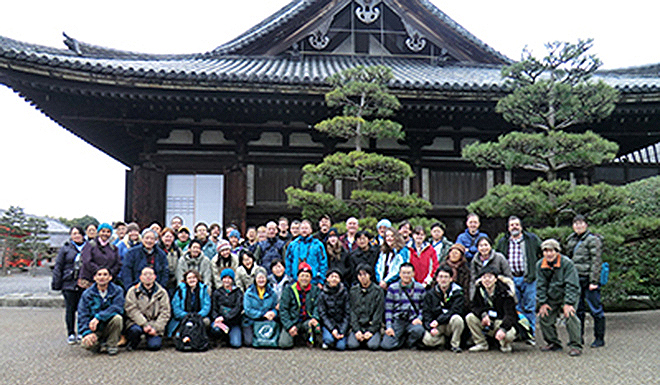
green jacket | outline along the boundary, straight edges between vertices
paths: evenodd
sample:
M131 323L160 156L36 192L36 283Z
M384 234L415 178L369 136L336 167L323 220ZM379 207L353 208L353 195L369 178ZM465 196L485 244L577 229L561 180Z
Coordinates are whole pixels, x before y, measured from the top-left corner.
M542 252L540 247L541 243L540 238L531 232L523 231L524 251L526 263L525 270L524 281L530 283L536 279L536 265L539 259L542 258ZM497 251L504 255L508 262L509 258L508 254L509 250L509 243L510 235L507 234L505 237L501 238L496 247L496 251Z
M300 294L297 289L295 281L292 285L288 286L283 290L280 302L280 317L284 330L288 330L302 321L300 311L301 304L300 299ZM310 290L307 294L306 301L306 306L308 318L313 318L318 319L317 308L317 300L320 290L317 286L312 284Z
M587 231L580 236L573 232L567 239L567 247L566 252L567 256L571 258L578 272L578 275L582 277L588 277L590 283L600 285L602 244L600 237L588 231Z
M580 294L580 286L577 271L572 261L566 256L560 255L553 265L549 265L544 257L537 264L537 308L544 304L552 306L569 305L577 307Z

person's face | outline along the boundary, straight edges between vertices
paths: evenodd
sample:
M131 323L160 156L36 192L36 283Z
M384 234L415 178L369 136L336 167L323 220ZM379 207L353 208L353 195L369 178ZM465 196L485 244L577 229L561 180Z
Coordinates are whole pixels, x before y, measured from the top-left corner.
M340 275L334 272L330 274L326 279L327 282L329 287L335 287L340 283L341 279Z
M385 236L385 241L389 247L393 249L395 245L394 246L395 241L395 237L393 231L386 231Z
M206 227L204 226L198 226L195 230L195 237L205 242L208 236L208 231Z
M223 287L228 290L229 290L232 288L233 284L233 279L229 276L224 276L222 279Z
M409 266L405 266L400 269L400 276L401 284L405 286L411 283L414 275L414 269Z
M587 223L584 221L580 220L575 222L574 222L572 226L574 231L579 235L583 234L587 229Z
M170 232L169 231L167 232L161 236L161 238L164 244L168 247L170 247L174 241L175 238L174 235Z
M196 258L200 256L202 250L199 244L198 243L194 243L189 246L190 254L193 258Z
M128 234L130 240L133 241L137 241L139 238L139 232L136 230L131 230Z
M123 225L121 225L116 229L116 233L119 239L122 239L125 235L127 230L127 226Z
M309 272L303 272L298 274L298 283L299 283L301 287L306 288L311 282L312 276Z
M289 227L288 221L284 220L280 220L278 224L278 228L280 232L285 233L288 231Z
M489 242L487 240L483 239L477 245L479 253L484 256L488 255L489 254L491 250L491 246Z
M319 222L319 226L322 232L327 232L331 226L331 221L327 218L321 218Z
M339 241L338 237L335 235L331 235L333 236L328 237L327 241L329 244L333 246L337 244Z
M462 257L462 253L459 250L453 249L449 251L448 256L448 257L450 261L456 263L460 261Z
M151 287L156 279L156 275L152 269L143 269L143 270L140 276L140 282L144 284L147 288Z
M230 226L230 228L229 226L226 230L226 237L229 238L229 234L234 230L234 228Z
M431 230L431 235L433 239L433 240L438 241L442 239L444 235L444 232L440 226L437 226L432 229Z
M259 242L263 241L267 239L267 232L266 228L261 228L263 229L257 230L257 238Z
M227 259L229 257L230 253L230 249L228 248L223 248L219 253L222 258Z
M553 264L556 260L558 256L559 253L555 250L550 248L547 248L543 250L543 255L546 260L549 264Z
M110 229L104 228L98 233L99 238L101 238L104 242L108 240L111 236L112 235L112 231Z
M99 286L103 287L108 285L112 278L111 275L107 269L99 269L94 276L94 280L97 284Z
M411 233L411 230L410 225L406 224L399 229L399 233L405 238L403 239L408 239Z
M379 235L382 237L384 236L387 229L387 227L385 226L380 226L377 230Z
M363 235L362 235L356 239L357 246L361 249L364 249L368 247L369 239L367 236Z
M285 270L285 268L281 263L277 263L272 267L272 271L273 273L276 277L280 277L284 274Z
M370 274L364 271L360 271L357 275L358 280L363 288L367 288L371 283L371 278Z
M177 238L182 242L185 242L189 240L190 236L187 232L180 232L177 234Z
M413 233L413 238L415 243L418 244L422 244L424 241L426 237L425 233L423 232L415 232L417 233Z
M154 232L149 231L143 236L142 241L143 244L146 249L152 249L154 246L157 240L153 233Z
M312 230L310 224L306 222L305 222L300 225L300 234L302 237L306 237L310 235Z
M79 230L74 228L74 229L71 230L70 235L73 242L77 244L81 244L83 241L83 235Z
M250 242L251 242L255 241L257 237L257 233L255 229L251 228L247 230L246 237Z
M440 271L436 277L436 281L439 286L443 291L447 289L450 285L452 281L452 277L449 273L444 271Z
M278 231L278 230L277 226L273 223L269 223L267 226L267 237L269 238L273 238L277 235Z
M160 225L156 223L155 223L151 225L150 228L158 233L160 233L162 229Z
M199 282L197 276L191 272L185 277L186 283L190 288L195 288Z
M290 231L293 236L298 236L300 233L300 224L296 223L297 224L292 224L290 228Z
M490 273L485 273L481 278L481 280L483 284L486 289L491 289L495 283L496 281L496 277L495 275Z
M260 288L262 288L266 286L267 282L267 277L263 274L258 274L255 278L256 285Z
M232 249L237 247L238 243L239 243L239 239L237 237L233 236L229 238L229 241L232 247Z
M517 219L513 219L509 221L508 226L508 230L511 236L515 237L519 236L522 230L521 222Z
M470 234L476 234L479 228L480 224L480 223L479 219L475 216L471 216L471 217L467 219L466 225Z
M96 237L97 235L97 228L94 226L88 226L86 230L86 235L88 239L92 239Z
M221 232L219 227L218 226L214 226L210 231L212 237L217 238L220 236Z
M251 257L247 255L243 255L242 260L244 266L248 269L249 269L253 266L254 262L252 258Z
M358 221L356 218L349 218L346 222L346 228L349 233L353 234L358 231L359 226Z
M182 220L179 218L173 218L171 221L171 228L175 230L175 232L179 230L182 226Z

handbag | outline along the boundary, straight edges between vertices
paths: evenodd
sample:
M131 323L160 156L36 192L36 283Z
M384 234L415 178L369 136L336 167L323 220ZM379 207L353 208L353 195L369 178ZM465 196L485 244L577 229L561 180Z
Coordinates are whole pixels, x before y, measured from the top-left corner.
M278 342L280 331L280 326L278 322L274 321L267 321L255 321L253 325L253 339L252 343L253 347L278 347Z

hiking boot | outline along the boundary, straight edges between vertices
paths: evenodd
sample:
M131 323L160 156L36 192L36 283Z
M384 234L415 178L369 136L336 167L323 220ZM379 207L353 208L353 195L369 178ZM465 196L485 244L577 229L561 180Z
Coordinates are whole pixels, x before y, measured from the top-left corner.
M604 346L605 344L604 340L600 339L596 339L590 346L592 348L599 348Z
M476 352L487 351L489 350L489 346L486 344L479 344L475 345L470 348L469 347L469 352Z
M559 345L552 343L549 344L544 346L539 349L543 352L556 351L561 351L562 349L563 348Z
M571 348L568 354L568 355L572 357L580 356L582 354L581 350L575 348Z

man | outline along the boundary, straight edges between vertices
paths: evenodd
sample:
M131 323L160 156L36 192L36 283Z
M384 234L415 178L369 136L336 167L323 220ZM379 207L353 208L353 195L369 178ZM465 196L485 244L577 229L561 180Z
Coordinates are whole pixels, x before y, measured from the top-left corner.
M423 319L426 330L422 341L425 346L434 347L438 346L443 347L445 343L445 336L451 336L450 344L452 352L459 353L463 352L460 346L461 340L461 336L465 326L461 316L464 306L464 296L463 289L457 284L452 281L452 276L453 272L451 267L447 265L443 265L436 270L434 279L434 283L427 291L424 297L423 306Z
M288 242L292 239L292 235L289 231L289 222L288 218L282 216L278 220L277 229L278 227L278 238L284 242L285 245Z
M588 226L584 216L578 214L573 221L573 233L567 238L567 254L573 262L578 272L581 292L577 310L577 315L581 322L581 341L584 341L583 337L586 314L587 309L594 319L594 340L590 348L598 348L604 346L605 322L604 309L601 301L600 284L602 243L600 237L588 231Z
M572 261L567 257L560 254L560 244L554 239L549 239L542 242L541 247L544 256L537 264L537 305L539 310L537 315L540 319L541 330L547 345L540 348L543 352L562 350L561 342L558 337L555 323L558 316L562 313L566 320L566 326L569 336L569 356L578 356L582 354L581 331L580 323L575 311L580 295L580 290L578 273Z
M317 286L312 284L313 271L310 265L303 262L297 268L297 282L285 288L280 299L279 310L283 329L280 335L278 343L279 347L285 349L292 348L297 339L299 341L313 341L313 333L320 333L320 326L317 313L317 300L320 290Z
M171 223L170 227L176 232L174 233L178 233L180 228L183 227L183 219L179 216L175 216L171 219Z
M508 234L499 241L497 245L496 250L505 256L510 266L516 291L517 301L517 310L523 314L529 322L533 332L535 331L536 321L535 311L536 307L536 265L542 254L540 246L541 242L539 238L534 234L527 231L523 231L521 220L515 216L511 216L508 220ZM533 344L533 339L527 343Z
M291 240L292 240L299 236L300 232L300 226L301 222L299 220L295 220L291 222L290 230L292 238Z
M453 243L445 237L446 225L441 222L436 222L432 224L430 229L431 233L431 238L430 242L432 247L435 249L437 258L439 262L443 262L448 254L449 250Z
M99 268L94 275L94 284L82 294L78 309L78 330L82 336L81 347L90 350L97 350L99 346L107 346L107 354L112 355L118 354L118 346L123 326L122 316L124 305L124 292L121 287L111 282L112 276L108 268Z
M114 223L114 233L111 238L111 243L115 245L121 241L124 237L126 234L127 230L127 226L124 222L120 221Z
M407 220L403 220L399 225L398 230L399 233L402 237L406 245L406 246L411 247L413 242L411 235L412 233L412 227L411 223Z
M212 223L209 227L209 238L212 243L213 241L214 247L217 245L222 233L220 225L217 223Z
M201 242L203 254L210 260L215 256L216 252L216 247L214 242L209 239L209 230L207 224L200 222L195 225L194 230L195 239L197 239Z
M380 329L384 312L384 291L372 281L373 269L370 264L362 263L357 266L357 276L358 284L354 285L350 290L350 318L351 332L349 335L347 344L349 349L357 349L362 346L366 345L370 350L377 350L380 346L381 340Z
M319 223L319 230L318 232L314 234L314 237L324 243L326 242L330 228L332 227L332 220L329 214L325 214L320 218Z
M389 285L385 299L385 317L386 329L381 344L383 350L390 351L402 347L405 343L408 348L414 348L422 338L424 333L424 327L422 321L422 310L424 291L424 286L413 279L414 275L414 268L411 263L406 262L401 265L399 272L400 280Z
M177 261L175 274L177 283L183 282L184 273L190 270L196 270L202 278L203 283L211 286L212 280L212 272L211 261L202 254L202 244L197 238L191 242L187 251Z
M255 253L255 257L258 265L266 267L269 267L272 261L276 259L280 259L284 258L285 241L278 237L278 225L273 221L271 221L266 224L267 232L267 237L265 241L258 242Z
M350 266L352 267L351 276L351 281L355 279L355 275L358 271L354 269L361 264L367 264L373 267L377 262L379 254L378 248L371 245L370 240L372 235L367 231L357 231L355 238L355 245L356 247L349 255Z
M155 270L158 282L162 286L166 286L169 275L169 271L166 253L158 247L156 247L157 235L154 230L147 228L142 233L142 242L129 250L126 255L121 275L124 288L128 289L129 287L139 283L139 278L143 268L150 265Z
M165 288L156 282L156 273L152 267L147 266L143 268L140 277L140 283L133 286L128 290L125 301L126 321L127 325L126 334L129 350L135 350L138 346L143 335L145 337L147 350L156 351L162 347L162 338L171 315L170 299Z
M327 270L327 257L324 245L320 240L312 236L312 228L310 220L302 220L300 227L300 236L291 242L286 251L285 266L286 264L286 274L295 278L298 274L297 268L301 262L305 262L312 268L312 284L317 285L321 288L325 279L325 275Z
M357 233L359 229L359 223L358 219L354 217L351 217L346 220L346 233L342 235L339 239L343 247L346 251L350 252L358 248L355 242Z
M479 231L480 223L479 216L473 213L469 213L467 217L466 223L467 229L457 237L456 243L460 243L466 247L466 251L465 256L470 263L478 251L477 246L477 239L484 235L487 236L487 234Z

